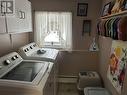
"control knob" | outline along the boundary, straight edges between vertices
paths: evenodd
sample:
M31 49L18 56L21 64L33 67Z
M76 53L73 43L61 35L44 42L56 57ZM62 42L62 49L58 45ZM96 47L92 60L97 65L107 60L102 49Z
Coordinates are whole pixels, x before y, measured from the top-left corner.
M27 48L27 51L29 51L29 48Z
M19 58L18 55L15 55L16 58Z
M26 52L27 52L27 49L23 50Z
M16 57L15 56L10 59L15 60L16 60Z
M32 45L31 47L30 45L30 49L33 49Z
M35 47L36 45L37 44L32 45Z
M11 63L10 60L5 60L4 63L4 65L9 65Z

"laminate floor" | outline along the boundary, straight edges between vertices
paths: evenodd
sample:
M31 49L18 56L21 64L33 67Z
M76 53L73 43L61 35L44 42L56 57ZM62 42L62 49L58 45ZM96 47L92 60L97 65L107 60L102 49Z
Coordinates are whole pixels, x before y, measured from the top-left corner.
M78 92L76 84L72 83L59 83L58 94L59 95L79 95L79 92Z

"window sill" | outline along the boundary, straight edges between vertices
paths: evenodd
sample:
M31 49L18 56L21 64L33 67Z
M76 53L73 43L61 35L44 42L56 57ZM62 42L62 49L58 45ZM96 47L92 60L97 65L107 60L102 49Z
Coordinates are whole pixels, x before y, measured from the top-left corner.
M44 47L43 45L43 48L47 48L56 49L60 51L68 51L69 52L73 50L67 50L64 48L63 48L60 46L54 45L56 46L49 46L45 45Z
M49 45L45 45L42 47L47 48L59 49L59 50L63 49L61 46L57 45L52 45L54 46Z

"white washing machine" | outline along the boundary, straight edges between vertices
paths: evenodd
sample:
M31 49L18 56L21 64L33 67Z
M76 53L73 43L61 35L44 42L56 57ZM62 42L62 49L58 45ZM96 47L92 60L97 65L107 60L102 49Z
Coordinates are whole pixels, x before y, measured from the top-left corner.
M37 44L33 42L34 43L31 43L20 48L18 52L22 57L23 58L25 59L36 60L48 61L53 62L55 61L59 51L56 49L46 48L42 48L38 47L38 45Z
M49 76L49 72L50 72L53 66L53 64L52 62L38 61L32 61L28 60L24 61L18 53L14 52L0 58L0 95L44 95L44 89L46 81Z
M23 58L29 60L35 60L44 61L53 62L54 64L53 68L54 72L54 95L58 94L57 93L58 85L58 74L59 70L57 69L59 69L59 65L57 61L57 58L59 51L60 50L48 48L42 48L38 47L38 45L37 44L33 42L34 43L31 43L20 48L18 52L22 57Z

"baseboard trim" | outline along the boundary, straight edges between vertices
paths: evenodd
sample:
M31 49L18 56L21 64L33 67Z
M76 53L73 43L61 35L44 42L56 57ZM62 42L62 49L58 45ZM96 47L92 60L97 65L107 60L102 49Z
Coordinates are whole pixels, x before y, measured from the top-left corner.
M61 75L60 77L59 75L58 82L61 83L77 83L77 78L79 77L75 76L67 76Z

